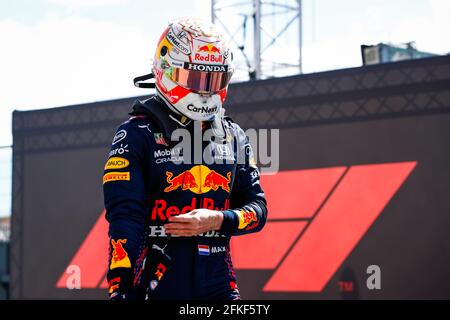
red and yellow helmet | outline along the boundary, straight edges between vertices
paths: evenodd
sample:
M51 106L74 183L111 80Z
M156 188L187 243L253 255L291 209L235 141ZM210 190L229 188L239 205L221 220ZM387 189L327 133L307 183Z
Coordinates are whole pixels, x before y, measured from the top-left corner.
M153 73L155 77L157 94L175 111L191 119L201 121L209 121L219 114L226 97L228 85L234 70L232 62L232 53L224 40L223 36L213 24L200 19L188 18L183 18L171 22L168 27L163 33L158 43L153 64Z

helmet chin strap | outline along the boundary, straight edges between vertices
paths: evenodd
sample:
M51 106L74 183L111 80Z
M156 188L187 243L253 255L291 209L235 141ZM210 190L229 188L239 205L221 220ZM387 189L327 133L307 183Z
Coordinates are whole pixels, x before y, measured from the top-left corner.
M152 73L137 77L133 79L133 82L136 87L143 88L154 88L156 87L155 82L143 82L147 80L153 79L155 78L153 73Z

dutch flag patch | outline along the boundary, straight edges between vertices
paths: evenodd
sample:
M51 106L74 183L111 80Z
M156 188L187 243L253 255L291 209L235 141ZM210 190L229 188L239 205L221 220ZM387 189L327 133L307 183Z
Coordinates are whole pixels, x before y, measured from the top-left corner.
M198 249L199 255L210 255L210 249L208 245L198 245Z

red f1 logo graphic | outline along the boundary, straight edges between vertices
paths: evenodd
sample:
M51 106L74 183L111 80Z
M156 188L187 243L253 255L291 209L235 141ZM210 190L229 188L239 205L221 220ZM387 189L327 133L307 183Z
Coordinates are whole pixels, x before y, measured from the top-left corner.
M269 220L262 232L233 238L232 249L235 269L269 269L275 271L264 287L264 292L321 292L339 268L416 166L417 162L392 163L291 171L284 171L274 175L262 176L261 181L267 198L269 210ZM105 273L108 246L107 224L103 212L69 265L78 265L82 271L81 288L106 288ZM65 288L68 275L64 272L57 283L57 287Z

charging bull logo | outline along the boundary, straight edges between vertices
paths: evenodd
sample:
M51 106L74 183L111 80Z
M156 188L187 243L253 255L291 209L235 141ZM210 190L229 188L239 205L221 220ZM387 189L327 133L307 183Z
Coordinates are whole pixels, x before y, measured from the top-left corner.
M177 189L182 186L182 190L185 191L189 189L196 188L198 187L194 176L191 172L187 171L186 171L182 173L173 178L173 173L171 172L166 172L167 179L167 183L169 183L169 186L164 189L165 192L169 192Z
M131 268L131 263L127 253L123 247L123 246L127 241L127 239L119 239L116 241L113 239L111 239L111 244L113 249L112 254L110 268L110 270L121 267L124 268Z
M163 190L166 192L170 192L180 188L184 191L189 190L194 193L199 194L205 193L211 190L216 191L220 188L228 193L230 192L231 172L229 172L224 176L217 172L203 165L197 165L186 171L174 176L173 172L167 171L166 174L166 179L168 186Z
M206 176L205 181L203 185L205 187L211 188L212 190L217 191L219 187L228 192L230 192L229 184L231 180L231 172L228 172L226 178L213 170Z
M216 46L212 45L203 45L205 46L201 46L198 50L198 52L202 52L215 53L220 53L220 51Z
M220 49L215 46L211 44L207 44L207 45L200 46L194 56L194 60L198 61L207 62L211 62L222 63L223 61L223 56L221 53Z
M238 229L242 230L243 229L247 228L252 222L256 222L258 221L257 218L256 213L252 211L245 211L241 210L238 215L239 217L239 224Z

